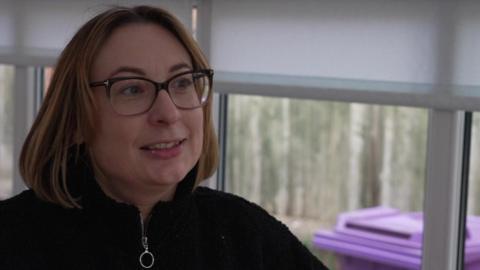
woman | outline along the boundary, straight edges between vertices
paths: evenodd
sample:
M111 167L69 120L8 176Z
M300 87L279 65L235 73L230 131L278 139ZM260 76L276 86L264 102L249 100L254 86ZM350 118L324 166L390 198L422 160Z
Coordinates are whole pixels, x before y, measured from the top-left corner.
M199 48L178 20L165 10L144 6L130 8L116 7L93 18L78 31L60 56L48 93L24 145L20 159L20 170L29 189L16 197L0 203L0 269L288 269L326 269L283 225L257 206L235 196L197 186L199 182L211 176L217 165L217 145L211 118L213 72L209 67Z

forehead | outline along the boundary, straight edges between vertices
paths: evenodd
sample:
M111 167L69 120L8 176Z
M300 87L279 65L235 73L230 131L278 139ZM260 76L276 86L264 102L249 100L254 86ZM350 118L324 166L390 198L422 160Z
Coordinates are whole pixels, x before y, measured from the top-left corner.
M136 23L123 26L115 30L102 47L95 58L90 74L91 79L106 79L115 70L119 67L126 66L139 68L145 71L146 75L158 79L160 77L168 75L168 70L173 66L183 63L192 67L190 56L178 39L170 32L164 28L158 25L149 23Z

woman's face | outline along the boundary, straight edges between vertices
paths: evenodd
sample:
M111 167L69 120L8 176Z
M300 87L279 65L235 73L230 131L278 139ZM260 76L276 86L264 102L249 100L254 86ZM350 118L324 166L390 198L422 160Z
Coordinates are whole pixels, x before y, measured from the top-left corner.
M113 109L106 94L105 87L93 87L94 95L98 104L97 116L98 124L94 139L90 147L94 159L104 177L102 187L107 186L111 194L124 195L133 192L141 192L154 193L160 190L174 190L176 186L193 167L200 157L203 138L203 113L201 108L190 110L182 110L175 107L166 91L160 91L151 109L143 114L131 116L118 115ZM95 82L118 77L135 76L144 77L158 82L162 82L181 72L192 70L191 60L186 50L172 34L157 24L129 24L115 30L100 51L93 64L90 75L90 81Z

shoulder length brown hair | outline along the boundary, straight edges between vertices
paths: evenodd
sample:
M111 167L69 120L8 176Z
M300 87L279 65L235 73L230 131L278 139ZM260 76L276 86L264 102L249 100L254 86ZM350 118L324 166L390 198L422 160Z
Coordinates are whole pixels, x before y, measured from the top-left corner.
M114 30L131 23L154 23L170 31L181 43L190 55L194 69L207 69L209 66L197 43L177 18L164 9L146 6L135 7L114 7L94 17L81 27L60 55L45 99L36 118L23 146L19 162L20 172L27 186L33 190L41 199L68 207L80 207L70 193L67 187L67 166L69 155L69 149L84 142L87 146L94 136L95 124L95 102L89 83L89 70L98 52ZM212 93L210 92L207 104L203 107L204 127L203 149L198 163L197 183L211 176L217 167L218 155L217 141L211 117L212 105Z

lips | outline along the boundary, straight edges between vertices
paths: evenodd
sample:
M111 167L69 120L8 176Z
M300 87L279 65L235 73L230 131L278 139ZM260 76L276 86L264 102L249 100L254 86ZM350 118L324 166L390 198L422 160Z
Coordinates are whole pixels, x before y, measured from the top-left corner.
M145 145L140 148L143 150L166 150L171 149L181 144L186 140L184 139L180 139L182 140L176 140L161 142L156 142L151 144Z

